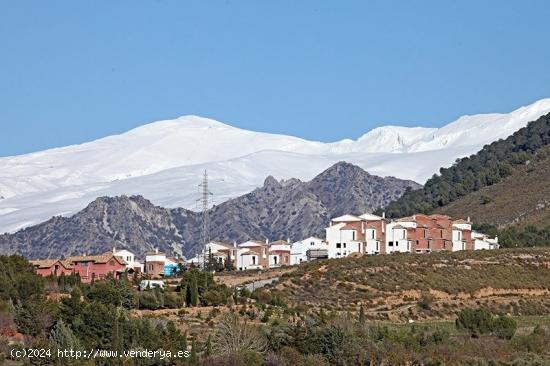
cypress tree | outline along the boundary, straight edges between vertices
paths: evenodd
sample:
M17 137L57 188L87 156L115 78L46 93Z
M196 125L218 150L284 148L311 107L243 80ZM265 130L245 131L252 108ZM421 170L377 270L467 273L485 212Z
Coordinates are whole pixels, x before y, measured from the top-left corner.
M366 318L364 310L363 305L360 306L359 315L359 322L360 324L364 324L366 320Z
M198 359L197 348L195 338L193 338L191 347L190 362L191 365L198 365Z
M191 277L190 296L190 305L194 307L198 305L199 296L198 285L196 274L193 274L192 279Z

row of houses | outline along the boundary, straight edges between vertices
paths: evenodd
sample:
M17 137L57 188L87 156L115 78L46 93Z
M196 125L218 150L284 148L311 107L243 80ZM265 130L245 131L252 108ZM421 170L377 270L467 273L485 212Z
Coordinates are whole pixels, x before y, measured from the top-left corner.
M323 258L342 258L352 255L404 253L429 253L435 251L486 250L499 248L498 238L490 238L486 235L472 230L472 223L469 218L456 220L446 215L429 215L419 214L390 221L383 216L367 213L359 216L348 214L331 219L326 231L326 240L312 237L293 243L288 240L268 241L250 240L239 244L235 243L231 244L218 241L211 242L206 245L205 252L222 262L229 261L237 270L262 269L297 264L307 261ZM205 258L201 254L188 262L199 266L204 263Z
M295 265L309 260L321 258L328 258L328 247L325 241L316 237L311 237L291 244L289 240L278 240L273 242L257 240L251 240L238 244L235 241L233 244L219 241L212 241L205 246L205 253L193 258L187 262L196 266L202 266L207 258L212 255L214 259L223 263L230 261L233 267L239 270L258 269L272 268L290 265Z
M429 215L419 214L393 220L387 220L384 216L379 216L368 213L360 216L345 215L332 219L326 230L326 240L328 244L329 258L339 258L348 256L354 253L365 254L389 254L397 252L418 253L429 253L435 251L450 251L494 249L498 248L498 238L490 238L486 235L472 230L471 218L454 220L450 217L445 215Z
M144 263L139 262L133 253L125 249L119 250L115 248L110 252L97 255L71 257L64 259L52 259L31 261L37 273L44 276L78 274L83 282L90 282L94 279L101 279L110 274L116 278L125 275L147 274L152 278L168 277L178 273L183 265L203 266L207 258L211 257L223 264L229 263L238 270L262 269L299 264L311 260L327 258L343 258L352 255L368 255L400 253L428 253L436 251L486 250L499 248L498 238L490 238L486 235L472 230L472 224L469 218L455 220L445 215L429 215L419 214L393 220L386 219L384 215L380 216L367 213L359 216L348 214L331 219L324 240L314 236L292 243L288 240L279 240L271 242L267 240L249 240L239 244L213 241L206 245L204 253L187 261L181 258L171 257L156 250L144 254Z
M118 250L114 247L113 250L108 252L97 255L90 255L74 256L63 259L54 259L32 260L30 262L34 267L36 273L43 276L55 275L54 276L78 274L83 283L88 283L94 280L100 280L110 275L117 279L123 276L131 276L147 274L154 278L173 275L180 270L180 265L185 265L185 261L181 258L171 257L157 250L151 252L145 253L145 262L141 263L131 251L124 249Z

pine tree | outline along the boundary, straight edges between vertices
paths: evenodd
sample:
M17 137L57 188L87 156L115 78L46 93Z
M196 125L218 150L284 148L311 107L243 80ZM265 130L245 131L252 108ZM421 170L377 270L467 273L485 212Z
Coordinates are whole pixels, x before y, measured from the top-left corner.
M54 327L50 333L50 340L56 348L60 350L67 349L78 350L82 348L78 339L70 328L62 321L64 320L59 320Z

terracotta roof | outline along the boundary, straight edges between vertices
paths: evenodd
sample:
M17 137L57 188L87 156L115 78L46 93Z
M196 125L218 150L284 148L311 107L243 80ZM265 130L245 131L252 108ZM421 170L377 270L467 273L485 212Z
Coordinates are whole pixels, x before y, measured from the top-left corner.
M66 268L70 268L72 267L72 263L69 261L65 259L65 260L60 261Z
M285 245L290 244L287 241L283 240L277 240L275 241L270 243L270 245Z
M357 230L357 228L351 225L346 225L342 227L341 226L340 230Z
M109 262L113 258L121 264L126 265L126 262L120 257L116 256L111 252L107 252L99 255L83 256L75 256L67 258L66 261L71 262L69 263L82 262L86 262L93 261L94 263L98 263L100 264Z
M42 260L31 260L30 263L34 266L38 267L39 268L50 268L56 263L60 261L56 259L44 259Z

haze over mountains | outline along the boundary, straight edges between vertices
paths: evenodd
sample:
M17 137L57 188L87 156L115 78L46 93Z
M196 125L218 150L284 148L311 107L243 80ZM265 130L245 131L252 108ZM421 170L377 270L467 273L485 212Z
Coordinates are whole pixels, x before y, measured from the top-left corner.
M423 183L441 167L450 166L456 159L476 152L485 144L508 136L531 121L550 111L550 99L544 99L506 114L485 114L462 117L439 129L433 128L387 126L373 129L356 140L345 140L329 143L310 141L290 136L261 133L243 130L209 119L188 115L174 120L154 122L121 134L82 144L0 159L0 211L0 232L11 232L46 220L55 215L70 215L84 208L97 197L140 194L161 206L194 209L196 200L199 196L197 187L204 169L209 171L211 189L215 194L215 202L219 203L251 191L262 184L267 176L271 175L279 179L297 178L306 181L340 160L356 164L374 175L391 176Z

